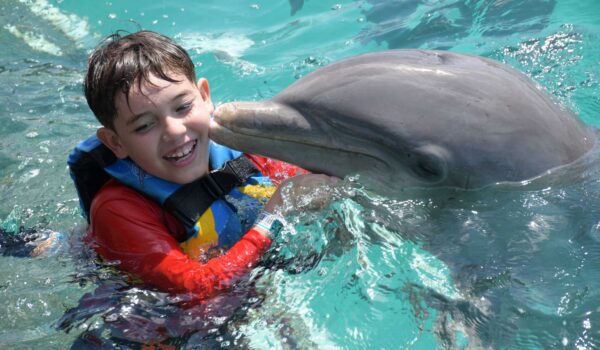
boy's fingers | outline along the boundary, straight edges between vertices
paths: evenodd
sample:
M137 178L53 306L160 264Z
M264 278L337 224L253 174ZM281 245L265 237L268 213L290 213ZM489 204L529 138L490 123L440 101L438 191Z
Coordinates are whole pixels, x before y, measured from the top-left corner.
M297 177L292 178L290 182L300 185L307 185L309 186L315 184L333 184L337 183L340 179L336 177L323 174L309 174L305 175L301 175Z

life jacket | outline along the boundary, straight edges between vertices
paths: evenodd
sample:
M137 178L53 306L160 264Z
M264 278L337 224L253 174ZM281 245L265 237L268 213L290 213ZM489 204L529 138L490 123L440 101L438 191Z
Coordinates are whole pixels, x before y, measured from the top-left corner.
M103 185L112 178L150 197L181 221L186 229L186 237L180 244L182 248L191 259L199 259L212 248L227 248L235 243L251 227L260 211L275 189L268 177L262 175L242 153L210 141L209 147L209 161L212 171L207 175L191 183L183 185L164 180L146 173L129 159L119 159L94 135L78 144L70 154L67 163L78 193L83 216L90 222L90 209L93 198Z

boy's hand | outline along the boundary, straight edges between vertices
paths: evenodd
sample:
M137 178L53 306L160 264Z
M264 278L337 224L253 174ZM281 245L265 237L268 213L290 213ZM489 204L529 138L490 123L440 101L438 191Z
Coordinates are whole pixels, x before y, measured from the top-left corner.
M285 180L277 189L270 198L269 202L265 205L264 210L271 213L285 214L289 209L313 209L323 207L328 201L330 196L328 191L323 190L333 185L339 181L339 178L322 174L307 174L293 177Z
M305 174L286 179L277 189L273 194L268 203L263 207L263 212L255 224L254 229L266 237L271 237L271 228L273 221L282 215L285 215L288 210L295 209L315 209L320 208L326 205L330 198L330 192L325 190L339 181L339 178L320 174Z

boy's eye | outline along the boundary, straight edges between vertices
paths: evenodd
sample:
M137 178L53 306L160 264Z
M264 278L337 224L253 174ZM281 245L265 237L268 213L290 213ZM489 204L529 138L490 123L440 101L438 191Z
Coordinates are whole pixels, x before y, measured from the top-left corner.
M189 110L192 106L192 101L184 103L183 104L179 106L176 110L178 112L183 112Z
M155 123L150 122L149 123L145 123L138 126L134 129L134 132L139 133L143 133L151 129L154 124Z

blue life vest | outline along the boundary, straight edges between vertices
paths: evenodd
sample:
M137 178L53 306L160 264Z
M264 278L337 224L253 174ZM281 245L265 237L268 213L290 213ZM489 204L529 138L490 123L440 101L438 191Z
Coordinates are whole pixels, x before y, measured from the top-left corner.
M227 248L235 243L251 227L260 211L275 189L268 177L262 175L242 153L212 142L209 146L209 158L210 168L215 169L208 175L190 184L183 185L164 180L143 172L131 159L119 159L94 135L78 144L69 156L68 161L71 176L77 189L84 217L89 221L91 203L95 195L108 180L112 178L148 196L172 213L183 223L187 232L186 238L180 244L183 250L193 259L198 259L211 248Z

